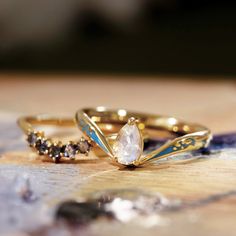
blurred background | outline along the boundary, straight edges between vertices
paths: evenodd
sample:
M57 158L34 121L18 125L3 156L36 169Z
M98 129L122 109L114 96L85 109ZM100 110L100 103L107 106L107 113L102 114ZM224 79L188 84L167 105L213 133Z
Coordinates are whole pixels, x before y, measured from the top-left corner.
M57 71L89 73L164 74L222 75L229 76L236 74L235 58L236 52L236 2L227 0L200 0L196 1L190 0L42 0L38 1L24 0L0 0L0 71L25 71L38 72Z

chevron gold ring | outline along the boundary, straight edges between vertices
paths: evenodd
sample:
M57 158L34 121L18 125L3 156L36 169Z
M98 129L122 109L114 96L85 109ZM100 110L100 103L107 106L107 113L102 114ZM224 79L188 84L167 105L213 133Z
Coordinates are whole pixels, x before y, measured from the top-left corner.
M87 108L79 110L76 114L76 121L79 128L83 131L85 135L98 145L115 163L127 166L138 166L180 153L196 150L205 147L207 147L212 136L210 130L202 125L186 122L173 117L141 113L134 112L123 109L111 110L101 107L95 108ZM144 137L156 137L163 134L167 135L167 140L164 145L148 153L143 150Z
M76 124L73 118L62 118L54 117L46 115L37 115L35 116L24 116L18 119L18 125L27 136L27 141L29 146L40 155L47 156L51 158L55 163L59 162L62 157L69 159L74 159L77 154L83 154L87 155L90 150L91 146L90 141L83 138L83 137L75 141L70 141L64 144L62 141L53 139L46 137L45 132L36 128L44 126L68 127L76 127Z

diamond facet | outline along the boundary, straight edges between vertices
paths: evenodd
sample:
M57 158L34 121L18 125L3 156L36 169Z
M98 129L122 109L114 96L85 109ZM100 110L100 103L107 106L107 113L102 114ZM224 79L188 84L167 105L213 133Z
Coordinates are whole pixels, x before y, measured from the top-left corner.
M49 156L54 159L59 160L61 156L61 147L54 144L49 148Z
M43 155L47 154L49 146L49 145L47 140L43 140L39 139L39 141L38 139L35 146L38 151L39 155Z
M133 164L131 163L135 161L141 156L142 152L142 140L141 135L137 126L136 123L128 123L121 129L118 135L115 143L113 147L114 154L117 159L119 163L127 165Z
M70 144L65 145L63 149L63 153L64 157L67 157L72 158L77 154L78 146L75 144L70 143Z
M84 139L82 139L79 143L79 149L80 153L84 154L89 152L89 151L91 147L90 143L88 141Z

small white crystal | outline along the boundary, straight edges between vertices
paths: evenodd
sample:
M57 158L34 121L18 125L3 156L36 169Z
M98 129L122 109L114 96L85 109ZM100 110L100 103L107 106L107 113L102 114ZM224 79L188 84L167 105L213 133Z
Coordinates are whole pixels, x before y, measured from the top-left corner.
M136 160L141 156L142 150L142 139L138 128L136 124L126 124L120 131L118 135L115 143L113 147L114 151L114 154L117 159L119 163L127 165L132 164L132 162Z

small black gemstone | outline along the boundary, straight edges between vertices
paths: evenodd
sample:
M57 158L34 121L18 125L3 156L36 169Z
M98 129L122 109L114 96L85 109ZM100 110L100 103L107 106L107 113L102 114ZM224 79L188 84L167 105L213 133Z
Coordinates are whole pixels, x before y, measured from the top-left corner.
M80 153L83 153L84 154L90 151L91 146L89 142L87 140L83 140L79 142L79 149Z
M27 140L30 146L32 147L36 144L37 140L38 139L37 134L32 132L32 133L29 134L27 138Z
M48 151L49 146L47 140L39 140L36 142L36 146L35 144L37 151L38 149L39 155L45 155Z
M49 156L56 159L60 159L61 155L62 148L56 145L52 145L49 149Z
M78 153L79 149L79 144L73 144L74 150L75 148L76 153Z
M68 145L63 145L61 148L61 153L66 157L68 156L65 156L66 148L66 146Z

